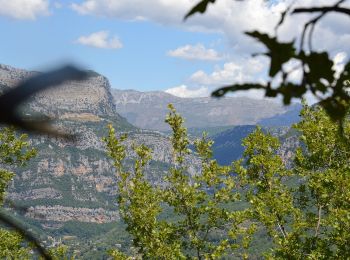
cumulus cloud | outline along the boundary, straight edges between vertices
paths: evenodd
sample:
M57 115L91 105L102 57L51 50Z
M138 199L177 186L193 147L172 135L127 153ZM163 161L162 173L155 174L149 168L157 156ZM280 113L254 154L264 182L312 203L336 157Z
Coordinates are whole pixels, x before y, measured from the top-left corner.
M210 95L210 93L207 87L201 87L196 89L192 89L188 88L189 87L185 85L182 85L175 87L165 90L165 92L173 95L176 96L184 98L204 97L206 97Z
M176 57L188 60L195 60L212 61L216 61L221 59L223 58L219 55L217 51L213 49L209 49L205 48L202 44L198 44L196 45L186 45L178 48L174 50L170 50L167 54L167 55L172 57Z
M201 70L194 73L190 76L190 81L197 84L201 85L212 86L218 86L236 83L240 83L248 81L258 80L259 75L265 70L267 66L265 61L261 59L256 59L250 58L248 59L243 59L237 62L228 62L223 65L223 67L216 67L212 73L207 73Z
M256 30L274 35L274 27L278 22L281 14L293 0L283 0L270 2L263 0L247 0L243 1L223 0L217 1L209 6L205 14L196 14L183 23L183 17L199 0L135 0L131 1L125 0L112 1L108 0L84 0L79 3L72 4L71 8L82 15L92 15L127 20L145 20L168 26L174 26L188 31L213 32L223 35L230 48L230 61L219 67L217 66L210 72L199 70L194 73L186 84L192 86L203 86L211 88L233 83L240 83L246 81L259 81L267 77L268 61L258 60L255 64L253 59L243 60L244 55L259 52L264 52L264 46L242 32ZM333 56L340 52L350 55L350 33L348 29L349 22L347 16L334 14L329 14L315 27L313 45L315 51L328 50ZM284 24L278 29L278 39L284 41L290 41L296 39L296 46L299 46L299 38L305 24L313 15L295 14L286 17ZM337 0L298 0L294 6L301 7L332 5ZM175 50L178 57L190 57L189 52L190 46L181 50L184 46ZM291 76L291 80L299 80L301 71L295 71ZM344 2L342 6L349 7L349 2ZM341 68L341 62L335 68ZM291 63L285 66L295 65ZM252 92L253 97L257 94Z
M47 0L0 0L0 15L3 16L10 17L16 19L26 19L33 20L35 19L39 16L45 16L50 14L49 9L49 1Z
M152 20L164 24L172 24L181 22L181 17L184 13L191 5L191 1L185 0L152 0L148 1L140 0L135 0L131 1L125 0L112 1L108 0L86 0L79 3L73 3L71 6L72 9L83 15L93 15L113 18L131 20Z
M264 0L250 0L240 1L224 0L218 1L209 7L204 15L197 14L190 18L186 22L182 22L184 16L197 1L193 0L150 0L146 1L140 0L135 0L131 1L125 0L112 1L108 0L85 0L80 3L74 3L70 7L82 15L93 15L120 19L133 20L150 20L154 22L166 25L171 25L184 28L189 30L219 32L225 35L234 51L239 52L255 52L259 45L253 40L246 36L242 32L256 29L272 34L274 33L274 28L280 17L280 13L285 10L292 0L281 0L272 4ZM318 49L342 50L346 52L350 51L349 43L350 38L350 34L348 30L348 19L346 16L329 14L325 20L316 27L315 34L315 47ZM300 35L304 23L310 19L310 15L294 15L287 17L285 23L279 30L279 35L282 40L291 40ZM297 2L296 6L329 5L335 2L327 0L305 0ZM343 6L347 6L346 2ZM334 41L335 38L339 40Z
M120 41L116 36L110 37L108 31L99 31L86 36L82 36L77 39L76 42L77 43L88 46L97 48L112 49L118 49L123 47L122 43Z

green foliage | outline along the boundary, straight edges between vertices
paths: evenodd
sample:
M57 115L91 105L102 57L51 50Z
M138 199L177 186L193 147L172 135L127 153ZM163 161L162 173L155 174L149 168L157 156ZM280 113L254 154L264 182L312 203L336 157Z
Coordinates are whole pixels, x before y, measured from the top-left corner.
M251 221L258 221L265 229L275 244L265 256L280 259L347 259L350 255L349 233L350 229L350 202L350 184L349 145L348 138L350 131L350 126L348 118L344 123L344 135L339 135L340 126L332 121L324 110L319 107L309 108L305 104L301 113L302 121L294 126L301 134L300 138L304 148L300 147L296 152L295 165L290 171L285 168L281 159L277 154L279 146L278 140L268 135L264 135L259 128L242 142L246 146L244 167L241 160L235 163L240 182L247 191L246 198L250 203ZM295 179L293 187L286 185L288 179Z
M246 148L244 154L245 160L245 166L242 166L242 160L235 162L235 168L241 185L246 191L245 197L250 204L249 212L251 220L260 222L267 230L268 235L272 238L276 245L280 244L283 239L287 237L286 225L290 219L298 219L299 212L293 207L293 198L287 186L283 184L283 178L290 175L290 171L286 170L283 161L276 153L279 147L279 143L278 139L268 134L264 134L259 126L254 132L244 139L243 144Z
M27 135L23 134L18 136L15 132L13 128L4 128L0 133L0 162L3 166L10 165L23 166L28 160L36 155L36 150L30 147L29 143L27 141ZM29 259L30 247L22 247L23 243L23 237L17 233L9 231L4 229L0 229L0 257L6 259ZM3 204L6 190L10 181L11 181L15 174L5 169L0 169L0 207Z
M1 228L0 231L0 258L3 259L21 260L30 259L30 252L28 248L22 247L23 241L23 240L22 236L15 232L12 232Z
M0 164L14 165L23 166L27 161L36 156L37 152L34 148L30 148L30 145L27 140L28 136L25 134L17 135L13 128L3 128L0 134Z
M247 248L253 228L248 229L240 225L244 221L243 214L235 214L229 209L228 204L238 200L240 194L231 192L235 185L231 166L219 166L216 161L211 159L212 155L211 149L212 141L208 141L205 136L195 141L196 151L201 160L202 171L194 176L190 176L187 170L186 160L191 151L188 147L189 143L186 130L183 126L183 118L177 114L173 106L169 105L170 112L165 121L171 126L173 133L171 140L173 151L173 165L163 179L165 187L154 187L145 177L143 172L150 158L150 150L143 145L133 148L138 156L135 162L133 172L125 172L122 166L126 153L122 143L125 139L125 135L118 139L115 135L114 129L110 126L110 134L105 140L109 154L114 159L114 163L117 169L119 193L118 201L120 208L120 213L127 225L127 231L133 236L133 244L137 249L139 255L145 258L176 259L197 258L201 259L208 258L213 259L232 254L232 251L241 246L234 241L245 240L244 245L240 248ZM171 210L172 217L162 219L161 215L166 208ZM213 239L219 231L221 239ZM232 221L235 225L229 225ZM241 238L244 232L245 237Z
M126 137L117 138L112 127L105 141L117 168L120 212L133 239L133 244L137 252L133 257L156 259L187 259L248 258L258 249L251 242L264 235L271 242L270 247L263 253L267 259L347 259L350 255L350 200L350 181L349 148L350 120L344 122L343 135L339 135L340 126L333 121L321 107L310 108L305 105L301 113L302 119L294 128L299 131L302 145L297 151L293 168L288 169L278 153L280 146L279 140L271 135L266 133L259 127L242 141L245 148L244 157L229 166L220 166L212 157L212 142L204 136L194 142L196 153L201 162L201 171L193 175L188 174L186 161L190 152L188 148L189 142L186 130L183 126L183 119L170 104L170 112L166 119L173 132L171 139L174 164L163 177L164 185L156 188L145 178L144 173L152 152L144 145L133 147L137 155L132 172L124 172L123 167L126 151L123 142ZM123 252L116 250L110 252L115 259L131 259Z
M302 112L302 116L303 120L295 126L302 134L301 139L305 145L306 149L299 148L296 154L296 162L295 173L303 180L297 191L299 205L303 210L303 214L302 218L296 227L296 231L294 236L293 249L297 255L310 254L313 258L322 259L338 259L350 257L350 168L349 160L350 156L349 142L347 138L350 136L350 122L348 118L344 123L344 135L339 135L340 130L338 125L333 123L322 108L305 106Z
M51 248L49 251L49 253L52 258L52 260L73 260L75 259L74 255L70 256L69 257L68 251L68 247L64 245L61 245L55 248Z
M113 259L118 260L130 260L134 258L130 257L116 249L113 249L108 252L111 257L113 257Z
M13 173L3 169L0 169L0 205L2 205L5 196L5 192L8 186L8 184L12 179L14 175Z

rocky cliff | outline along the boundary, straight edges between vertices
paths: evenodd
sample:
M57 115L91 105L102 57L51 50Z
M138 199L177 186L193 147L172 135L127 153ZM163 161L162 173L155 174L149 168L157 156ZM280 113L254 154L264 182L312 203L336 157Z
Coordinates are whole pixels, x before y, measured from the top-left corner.
M118 210L116 204L116 179L111 161L107 158L104 145L101 140L107 133L107 124L112 123L119 133L128 132L130 138L127 142L128 150L127 167L130 167L134 156L131 147L133 143L144 143L152 149L154 157L147 170L147 175L155 185L161 185L161 175L171 162L171 151L168 137L156 132L138 130L117 113L111 93L108 79L96 73L91 72L88 80L80 82L66 82L62 86L38 94L29 102L24 105L25 113L29 115L41 113L49 116L55 120L55 127L77 134L78 138L74 142L66 140L44 136L30 136L30 142L38 151L38 156L31 161L24 169L16 169L17 174L8 192L8 198L20 205L29 208L23 217L33 219L44 228L62 227L56 224L74 221L97 223L108 223L119 219ZM39 72L30 72L2 65L0 65L0 84L4 89L12 87L22 80ZM194 156L188 156L191 174L195 174L198 161Z
M127 240L119 216L116 197L117 193L116 179L111 161L107 158L101 138L107 135L107 124L112 124L117 130L117 134L127 133L130 138L126 141L128 157L125 166L130 169L135 156L131 148L133 144L145 144L153 150L153 158L146 170L147 177L156 185L163 185L162 176L171 164L171 148L169 138L165 135L155 131L138 129L126 121L119 112L140 126L152 129L166 129L164 122L167 103L173 103L180 113L184 114L187 120L187 126L210 126L240 124L247 122L255 123L262 116L269 117L277 113L282 113L285 109L277 104L243 99L224 99L220 102L206 98L198 99L186 99L178 98L162 92L142 93L135 91L113 91L114 99L107 79L99 74L91 72L91 77L85 82L67 82L60 87L39 94L23 106L25 114L33 115L37 113L42 113L55 119L55 127L77 134L78 138L74 142L45 136L30 136L30 142L38 151L38 156L29 162L25 168L14 169L17 174L8 190L8 198L26 210L15 215L45 236L60 237L66 235L72 235L81 238L85 234L85 238L90 244L93 235L104 237L108 229L118 227L112 243L117 236L121 244ZM220 151L230 156L226 161L230 163L232 155L239 156L243 148L240 144L241 139L252 130L253 126L237 128L229 135L217 135L213 149L218 153L214 156L219 160L227 157L218 158ZM29 72L0 64L0 86L4 89L12 87L20 81L38 72ZM295 140L292 134L286 137L281 153L288 160L292 155ZM199 169L199 159L192 155L186 158L190 174L195 175ZM80 245L87 244L79 240Z

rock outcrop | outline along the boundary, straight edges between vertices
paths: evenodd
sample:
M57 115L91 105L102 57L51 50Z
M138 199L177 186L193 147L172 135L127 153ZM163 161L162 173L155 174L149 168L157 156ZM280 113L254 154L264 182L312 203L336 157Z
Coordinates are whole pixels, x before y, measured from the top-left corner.
M132 143L145 144L151 147L153 151L153 160L147 170L146 175L156 185L161 185L162 175L165 167L169 166L171 162L171 149L168 137L156 132L139 130L130 124L122 117L116 111L109 84L106 78L96 73L90 72L89 80L78 82L65 82L62 86L39 93L24 105L26 115L44 114L56 120L54 124L56 128L77 134L78 138L73 141L47 136L30 136L30 142L38 151L38 156L29 162L25 168L15 170L17 174L8 191L8 198L29 208L24 217L35 219L41 226L60 227L52 222L63 223L69 221L104 223L119 220L116 198L117 191L116 178L112 164L106 154L102 138L107 135L107 125L111 124L116 128L118 133L127 132L130 137L126 143L128 150L127 167L131 167L132 161L135 155L132 151ZM26 78L38 73L13 68L9 66L0 65L0 85L4 88L10 88ZM197 170L198 160L193 156L188 156L191 174L195 174Z

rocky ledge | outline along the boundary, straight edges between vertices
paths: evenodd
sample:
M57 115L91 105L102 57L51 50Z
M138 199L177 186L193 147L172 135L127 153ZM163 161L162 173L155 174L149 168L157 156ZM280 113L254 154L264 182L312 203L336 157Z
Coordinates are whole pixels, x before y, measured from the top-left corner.
M66 207L58 205L53 206L40 206L30 207L25 215L27 217L28 217L40 220L60 222L74 221L96 223L107 223L117 221L120 219L118 211L109 211L102 208L93 208L95 209L87 208L82 208Z

